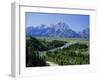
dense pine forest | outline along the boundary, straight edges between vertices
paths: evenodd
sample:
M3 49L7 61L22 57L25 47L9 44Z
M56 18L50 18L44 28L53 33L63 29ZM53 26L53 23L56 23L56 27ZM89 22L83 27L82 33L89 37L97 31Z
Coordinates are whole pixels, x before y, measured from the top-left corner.
M83 40L83 39L79 41L75 39L73 39L71 38L70 40L66 38L67 39L57 39L53 38L55 39L48 38L44 37L46 38L41 38L29 36L26 36L26 67L30 67L43 66L49 66L51 65L47 63L47 61L50 62L52 62L58 65L78 65L87 64L91 63L88 61L90 60L89 57L89 45L88 40ZM66 45L67 43L67 47Z

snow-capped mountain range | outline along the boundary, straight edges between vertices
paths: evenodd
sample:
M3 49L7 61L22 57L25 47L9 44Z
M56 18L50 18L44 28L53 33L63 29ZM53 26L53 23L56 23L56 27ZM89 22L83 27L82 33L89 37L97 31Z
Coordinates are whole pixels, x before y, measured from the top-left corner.
M89 38L89 28L87 28L79 32L77 32L71 29L69 25L65 23L61 22L56 23L58 24L51 24L48 28L47 26L42 24L41 26L33 27L35 26L30 26L26 27L26 35L28 36L32 35L30 36L41 36L54 37L59 37L63 38L61 37L68 38Z

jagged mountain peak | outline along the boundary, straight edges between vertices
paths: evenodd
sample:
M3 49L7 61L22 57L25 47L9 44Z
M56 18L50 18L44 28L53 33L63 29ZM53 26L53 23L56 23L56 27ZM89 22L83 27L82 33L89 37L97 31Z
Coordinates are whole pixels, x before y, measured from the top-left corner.
M89 29L85 29L83 30L79 33L78 33L71 29L69 25L63 22L57 22L59 23L48 25L50 26L47 26L43 24L39 25L41 26L35 27L37 26L33 27L26 27L26 35L37 36L41 36L54 37L59 37L72 38L88 38L89 36Z
M89 28L86 28L84 29L80 32L79 33L82 39L83 38L89 38L89 34L90 36L89 31L90 33Z
M63 30L70 29L68 25L69 24L67 24L63 22L58 22L55 26L56 30L59 30L57 29Z

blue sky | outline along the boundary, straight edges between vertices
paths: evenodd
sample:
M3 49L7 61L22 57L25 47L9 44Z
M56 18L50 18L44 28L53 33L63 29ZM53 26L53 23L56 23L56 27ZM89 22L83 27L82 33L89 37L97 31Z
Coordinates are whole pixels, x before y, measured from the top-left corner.
M86 28L89 28L89 19L90 21L89 17L90 19L89 15L82 15L68 14L55 14L51 13L53 14L49 13L40 13L26 12L26 27L33 26L41 26L39 25L44 24L48 26L51 24L57 24L59 22L63 22L69 25L70 28L76 31L80 31Z

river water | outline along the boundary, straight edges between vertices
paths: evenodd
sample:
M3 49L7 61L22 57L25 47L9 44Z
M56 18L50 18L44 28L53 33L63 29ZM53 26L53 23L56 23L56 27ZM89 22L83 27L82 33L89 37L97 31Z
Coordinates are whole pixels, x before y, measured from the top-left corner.
M63 45L63 46L52 49L48 50L49 51L53 52L60 49L66 48L71 45L73 44L71 43L67 43ZM40 51L39 54L41 56L45 56L47 51Z
M61 49L66 48L71 45L71 43L67 43L62 46L57 48L56 48L48 50L49 51L53 52L54 51Z

